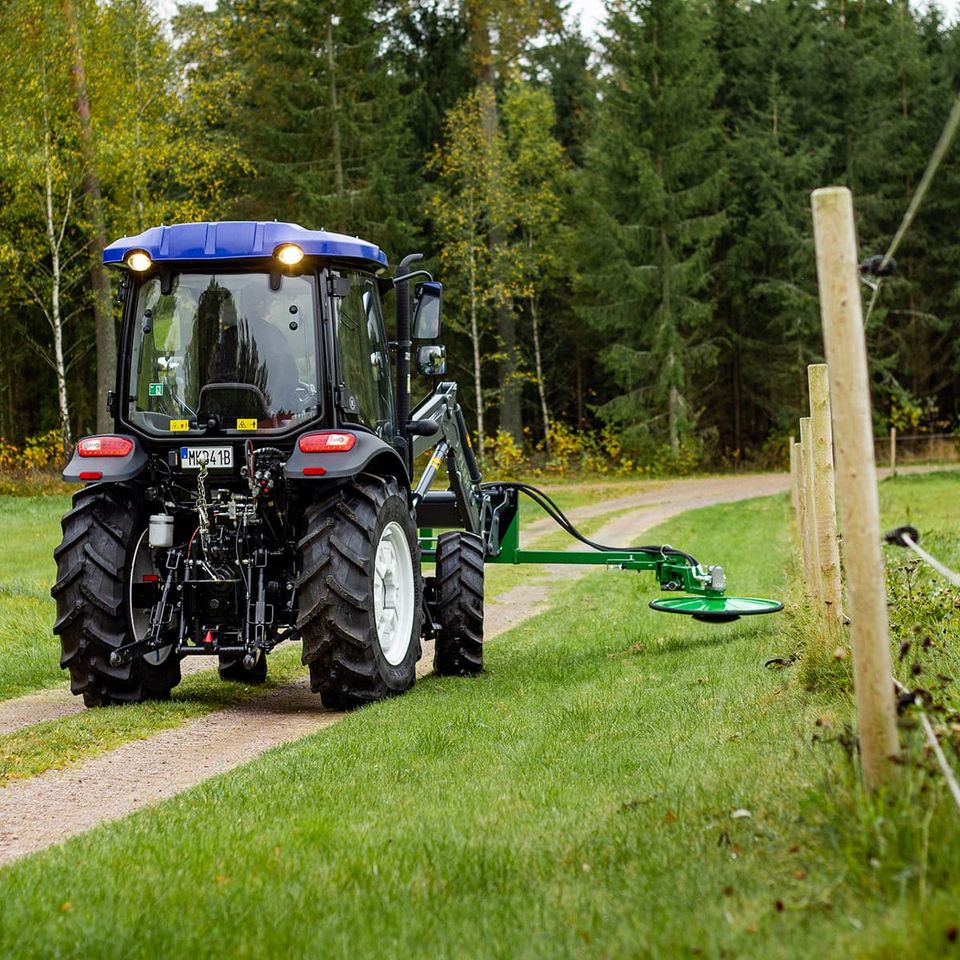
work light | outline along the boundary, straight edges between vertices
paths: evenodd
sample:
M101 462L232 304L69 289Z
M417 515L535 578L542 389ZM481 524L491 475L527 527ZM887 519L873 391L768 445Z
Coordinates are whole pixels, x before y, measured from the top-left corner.
M297 264L303 259L304 255L303 250L296 244L289 243L279 246L275 252L275 256L283 265L292 266Z
M126 263L130 269L137 272L143 272L149 269L152 263L150 256L145 251L133 251L126 256Z

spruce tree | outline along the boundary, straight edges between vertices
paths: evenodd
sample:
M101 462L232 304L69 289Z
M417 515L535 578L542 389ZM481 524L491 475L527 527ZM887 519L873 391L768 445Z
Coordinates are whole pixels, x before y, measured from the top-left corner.
M714 352L708 268L712 249L723 224L722 199L725 160L722 121L713 101L721 76L708 36L706 10L698 3L685 0L635 0L610 6L605 47L609 74L605 77L585 186L593 203L592 222L584 239L585 267L580 312L608 342L604 362L622 393L606 402L601 413L638 439L645 434L666 438L675 457L696 426L697 383L712 371Z

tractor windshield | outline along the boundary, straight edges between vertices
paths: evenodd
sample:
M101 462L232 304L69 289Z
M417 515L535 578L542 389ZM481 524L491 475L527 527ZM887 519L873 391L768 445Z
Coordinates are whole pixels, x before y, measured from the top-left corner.
M151 278L139 286L135 312L128 416L131 423L156 433L182 433L205 428L212 419L220 429L276 431L316 416L319 411L317 331L313 277L282 277L280 290L272 290L267 273L204 274L181 273L173 275L169 292L163 292L160 278Z

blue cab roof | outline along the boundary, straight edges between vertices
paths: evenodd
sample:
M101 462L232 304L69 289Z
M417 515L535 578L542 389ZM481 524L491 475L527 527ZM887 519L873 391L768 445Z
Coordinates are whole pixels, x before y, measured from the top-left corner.
M297 243L307 256L319 256L362 261L369 266L382 267L387 266L387 257L378 246L355 237L323 231L308 230L294 223L270 221L224 221L177 224L150 228L136 236L122 238L105 247L103 258L104 264L123 266L126 255L135 250L143 250L155 261L215 261L271 257L278 246L287 243Z

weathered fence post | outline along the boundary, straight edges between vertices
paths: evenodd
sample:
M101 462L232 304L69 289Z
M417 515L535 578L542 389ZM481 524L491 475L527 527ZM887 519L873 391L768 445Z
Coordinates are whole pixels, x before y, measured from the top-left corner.
M816 536L816 507L814 501L813 476L813 452L811 440L811 419L807 417L800 419L800 488L802 492L803 515L802 534L805 575L808 596L818 607L821 596L819 567Z
M889 453L890 467L892 476L896 476L896 453L897 433L895 425L890 427Z
M797 449L798 445L791 436L789 443L789 455L791 486L791 501L793 512L797 524L798 532L800 529L800 513L798 483L799 465L799 458Z
M835 643L840 637L842 625L842 594L836 507L830 396L827 365L823 364L808 365L808 376L812 430L815 525L820 577L820 593L829 638Z
M865 784L874 789L893 776L894 764L889 761L899 753L888 632L887 602L881 547L878 498L866 348L859 283L858 260L852 198L848 188L832 187L813 191L812 200L819 292L833 413L837 482L840 504L852 632L855 692L859 723L859 741Z

